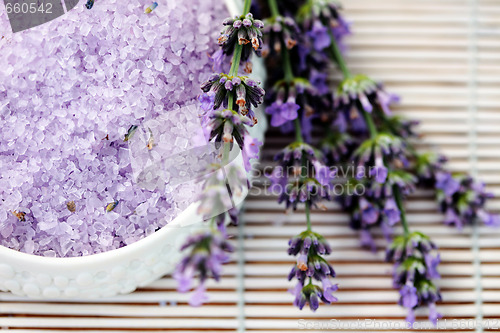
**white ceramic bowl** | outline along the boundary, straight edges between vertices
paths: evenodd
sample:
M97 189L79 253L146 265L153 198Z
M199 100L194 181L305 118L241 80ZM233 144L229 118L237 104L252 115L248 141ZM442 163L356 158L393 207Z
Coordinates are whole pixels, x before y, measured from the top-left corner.
M65 258L51 258L32 255L23 253L0 246L0 290L9 291L17 295L23 295L34 298L89 298L108 297L132 292L138 287L144 286L174 270L176 264L182 255L178 250L189 234L203 228L202 219L196 212L198 203L193 203L170 223L155 233L137 242L122 248L103 253L83 257ZM262 141L266 127L265 117L262 110L258 110L260 123L250 130L251 134ZM254 76L264 81L264 72L262 63L255 59L254 70ZM241 7L235 0L225 0L231 15L235 15ZM235 205L241 204L247 193L243 193L238 197L234 197ZM243 161L240 153L232 162L243 167Z

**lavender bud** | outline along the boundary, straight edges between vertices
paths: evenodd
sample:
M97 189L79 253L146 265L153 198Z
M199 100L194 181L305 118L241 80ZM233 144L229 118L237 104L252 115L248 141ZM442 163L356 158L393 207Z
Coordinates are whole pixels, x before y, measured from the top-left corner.
M232 81L231 80L227 80L225 83L225 89L231 91L232 91L233 87L234 86Z
M241 20L236 20L238 21L234 21L233 26L236 29L242 28L241 27L243 23Z
M249 19L247 18L243 20L243 24L246 28L247 26L247 28L252 26L252 21Z
M260 20L255 20L254 19L253 26L259 29L263 29L264 27L264 23Z

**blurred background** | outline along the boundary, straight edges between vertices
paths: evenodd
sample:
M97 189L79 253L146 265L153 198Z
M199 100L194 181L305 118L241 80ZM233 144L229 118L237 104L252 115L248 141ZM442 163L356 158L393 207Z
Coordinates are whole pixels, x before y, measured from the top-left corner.
M139 331L169 331L196 332L213 331L244 332L279 332L304 331L305 327L325 328L311 331L328 331L366 319L403 324L406 312L397 305L398 292L392 289L391 265L383 262L385 245L381 235L377 238L378 250L374 254L360 248L357 233L348 228L348 215L343 214L334 203L329 204L326 212L313 211L312 219L315 229L328 237L334 253L328 258L336 270L339 302L331 306L322 306L315 314L307 310L300 311L291 305L293 298L286 290L290 287L285 278L294 260L286 255L288 239L302 230L304 214L286 214L274 197L255 194L248 198L240 227L232 229L234 243L243 247L225 268L225 276L219 284L210 283L211 302L202 308L189 308L186 296L175 292L175 282L168 276L129 295L95 301L52 302L28 300L6 293L0 293L0 328L17 332L92 331L120 332ZM489 190L500 197L500 0L347 0L343 2L346 17L352 24L353 35L348 38L347 63L354 73L364 73L385 83L387 90L399 94L402 100L393 112L420 121L419 131L423 134L421 148L439 151L449 157L449 168L455 171L471 172L485 182ZM437 307L449 322L468 324L452 332L476 332L489 331L473 324L475 320L498 319L495 327L500 328L500 230L483 227L468 227L461 232L445 226L430 192L419 191L408 201L409 222L414 228L425 232L441 247L440 284L444 301ZM272 156L290 141L275 129L269 129L265 143L261 168L271 163ZM494 212L500 212L500 198L491 200L489 208ZM265 178L257 178L254 186L263 187L266 183ZM423 322L427 313L417 312L417 321ZM351 332L372 330L368 327L364 329L339 329Z

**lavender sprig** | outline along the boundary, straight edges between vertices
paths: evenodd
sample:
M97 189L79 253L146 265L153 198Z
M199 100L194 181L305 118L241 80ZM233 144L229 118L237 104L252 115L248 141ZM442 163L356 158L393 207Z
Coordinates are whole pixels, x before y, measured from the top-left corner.
M250 159L258 157L258 148L262 143L251 137L245 127L257 124L257 119L252 109L263 102L264 90L259 87L260 82L238 74L240 63L248 61L252 48L247 45L251 43L258 56L260 52L263 23L254 19L249 12L251 1L245 0L244 15L224 21L225 28L219 41L223 55L232 55L232 64L229 73L214 73L201 87L203 93L199 98L200 105L203 110L202 121L210 140L214 141L216 148L223 147L219 163L211 165L199 199L198 213L210 222L210 230L188 238L180 250L190 250L177 266L174 276L179 283L178 288L179 292L186 292L190 290L197 275L199 280L199 285L191 296L188 303L197 307L208 300L205 283L209 277L219 281L223 264L229 260L228 253L234 250L227 240L228 236L226 228L227 223L236 224L238 212L233 205L231 195L243 191L243 187L248 187L248 181L244 171L233 165L228 165L229 155L235 140L241 149L246 170L250 171ZM223 57L217 59L222 61Z
M394 284L401 292L401 303L409 309L409 321L413 319L413 309L425 306L430 307L430 318L434 323L439 316L436 311L435 303L440 300L439 291L434 285L432 280L438 277L436 270L440 257L432 257L419 238L428 240L427 236L410 230L406 217L404 198L414 190L416 186L424 184L435 188L440 207L447 215L446 223L460 225L479 219L490 225L500 222L497 217L485 211L484 204L489 197L481 184L476 184L470 177L451 174L434 161L427 160L414 150L411 139L419 138L414 129L415 121L408 121L392 114L390 110L391 104L398 101L398 97L385 91L383 86L364 75L352 75L344 61L342 39L350 31L339 11L340 5L332 0L287 1L283 7L298 18L298 28L287 19L287 25L280 14L277 1L268 1L272 16L269 22L277 23L275 29L270 29L264 40L273 44L263 48L272 56L280 54L282 58L267 60L271 64L281 64L268 73L274 82L271 99L266 112L271 115L271 124L280 127L285 133L295 129L296 142L283 151L278 158L280 163L271 176L272 186L288 189L288 193L280 195L280 199L293 209L304 202L310 232L310 201L300 199L301 188L290 181L298 178L298 183L310 175L293 172L295 166L300 162L302 167L312 163L310 156L299 144L310 142L311 120L317 116L325 123L331 122L328 136L322 141L322 149L331 165L347 165L353 161L358 169L366 170L348 180L347 187L362 185L367 190L362 194L344 195L339 198L345 210L351 214L351 225L359 230L363 245L375 249L375 244L371 235L372 228L381 227L388 241L394 245L405 243L407 253L398 257L388 256L388 260L396 260L395 273L399 277L405 271L406 279ZM296 305L303 306L307 303L315 310L319 299L312 286L303 293L304 282L295 289ZM333 94L326 73L333 62L338 66L344 78ZM300 266L307 271L309 252L301 249L297 254L302 252L292 273L300 272ZM296 149L302 152L298 160L282 158ZM394 227L400 223L404 234L393 239ZM419 273L408 274L418 262ZM291 173L283 170L290 167L289 163L293 165ZM302 245L302 234L295 238ZM297 42L287 43L286 38Z
M446 158L442 156L432 153L427 153L419 154L415 152L416 162L416 171L420 179L421 185L428 188L434 188L436 192L436 200L438 203L440 211L445 214L444 223L456 227L460 230L466 225L480 221L489 226L500 226L500 216L488 212L485 208L487 200L493 197L492 193L486 192L484 184L476 181L471 177L461 174L453 174L445 169Z
M307 80L295 77L290 59L289 51L295 47L295 43L290 41L290 31L297 32L296 25L290 17L284 19L280 14L276 0L269 0L268 3L272 16L268 21L273 22L277 27L267 31L265 41L272 41L273 45L268 47L281 56L283 73L284 77L278 80L274 85L274 99L265 111L272 116L270 125L277 126L285 126L292 125L295 131L296 139L275 156L278 165L269 177L272 183L271 190L279 189L279 202L285 202L287 208L297 209L299 204L304 204L307 229L290 240L288 253L298 258L289 275L289 280L297 279L297 284L291 291L295 298L294 305L301 309L308 303L311 310L316 311L321 301L327 305L338 300L332 293L338 289L337 285L332 284L331 279L336 276L333 269L323 257L331 252L330 247L322 236L312 231L310 211L312 207L319 207L322 199L330 199L328 192L330 185L335 173L324 164L322 155L311 146L304 142L304 136L303 121L307 115L306 104L300 102L310 91L311 85Z
M344 80L339 86L334 104L339 115L347 120L359 118L363 119L360 133L365 133L368 137L353 154L358 160L373 165L371 176L375 176L374 182L381 184L387 180L386 174L397 172L404 176L399 183L392 184L392 196L395 200L396 206L393 201L388 201L388 207L384 206L384 214L387 220L397 216L397 210L405 234L396 238L390 247L388 260L395 260L395 287L399 289L401 295L400 304L409 309L408 321L414 321L413 309L423 306L429 306L429 318L435 325L440 315L436 312L435 303L441 300L438 288L433 284L432 279L438 278L437 267L440 261L439 256L433 257L429 254L430 250L436 248L426 235L417 232L411 233L405 216L402 197L413 190L418 175L437 189L437 197L441 204L441 209L447 213L446 222L460 226L463 220L481 219L488 224L496 224L496 218L485 212L483 207L488 196L484 191L483 186L476 186L470 177L464 176L457 178L439 168L444 159L429 160L415 152L409 139L415 136L412 127L414 123L404 121L392 116L389 107L397 98L385 92L381 86L365 76L358 75L353 77L345 64L337 42L332 38L332 58L336 61L344 76ZM365 223L377 220L375 208L368 203L364 203ZM377 191L381 187L375 186L375 193L383 193L387 200L388 190ZM382 144L378 141L381 135L385 137ZM371 196L374 191L367 191L367 198ZM359 125L355 131L360 129Z
M429 320L435 325L437 325L437 320L442 317L436 310L435 303L441 300L441 296L439 290L432 281L441 278L436 268L440 262L439 255L433 256L431 252L436 249L436 245L424 234L417 232L405 233L405 235L396 237L388 249L386 255L386 260L395 262L393 277L394 288L400 289L400 297L399 304L408 309L407 321L411 323L415 321L414 309L423 306L429 307Z
M411 233L407 222L403 201L404 196L412 192L417 178L410 172L408 159L411 154L404 136L386 131L387 125L380 126L391 114L388 106L397 99L383 90L382 86L365 76L358 75L353 77L345 64L342 54L335 38L332 38L331 48L332 52L331 56L343 73L344 79L339 86L334 101L334 110L349 123L349 119L362 119L364 123L353 130L366 135L352 155L359 166L370 166L367 194L357 197L357 207L352 205L353 200L351 197L344 206L351 214L354 221L359 220L362 228L371 225L385 221L390 225L400 222L403 227L404 234L396 238L389 249L387 259L395 261L394 287L400 289L400 304L409 309L408 321L414 321L413 310L421 305L431 307L430 318L435 324L439 315L435 309L435 302L440 300L439 290L435 287L431 280L438 277L437 270L439 258L430 257L428 244L432 244L428 237L418 232ZM362 235L362 241L366 242L367 235L373 249L374 244L366 230Z

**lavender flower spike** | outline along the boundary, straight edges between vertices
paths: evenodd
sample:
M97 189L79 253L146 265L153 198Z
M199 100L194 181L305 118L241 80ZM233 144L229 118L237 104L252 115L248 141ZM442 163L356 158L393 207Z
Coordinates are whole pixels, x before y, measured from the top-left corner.
M436 247L425 234L414 232L402 236L396 237L387 252L387 260L394 260L395 264L393 278L394 287L399 289L400 295L399 304L408 309L408 314L407 321L411 323L415 321L414 314L414 310L419 307L425 306L429 306L429 319L435 324L440 315L436 312L435 303L441 300L441 296L438 289L431 280L440 278L437 268L440 261L439 255L435 257L430 253Z

